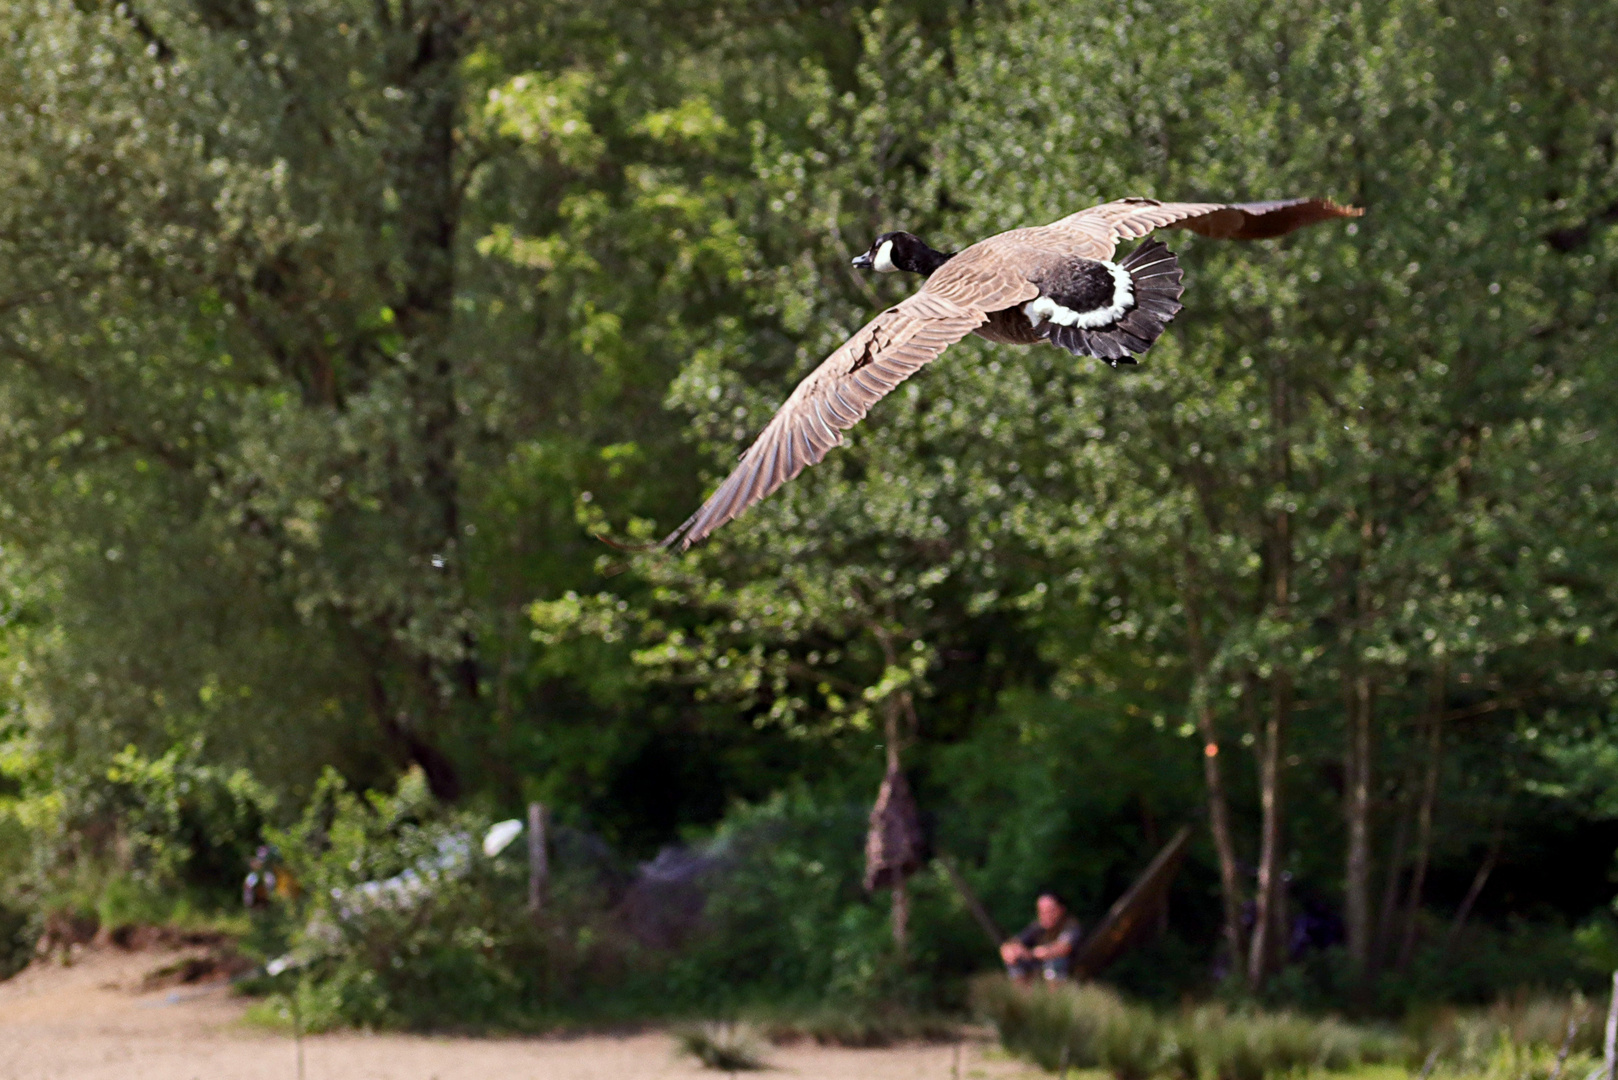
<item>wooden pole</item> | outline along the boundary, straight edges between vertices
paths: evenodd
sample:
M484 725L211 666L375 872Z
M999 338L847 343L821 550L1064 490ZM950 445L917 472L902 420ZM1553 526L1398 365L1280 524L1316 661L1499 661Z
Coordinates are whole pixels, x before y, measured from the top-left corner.
M528 845L530 869L529 892L529 911L536 916L541 912L548 883L547 826L548 815L543 803L531 802L528 806Z

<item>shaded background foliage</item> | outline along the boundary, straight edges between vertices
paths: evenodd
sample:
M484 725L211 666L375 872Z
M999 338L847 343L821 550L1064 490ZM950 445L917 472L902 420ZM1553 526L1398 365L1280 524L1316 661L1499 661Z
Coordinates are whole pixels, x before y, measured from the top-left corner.
M731 3L38 3L0 13L0 443L6 697L0 852L17 910L146 870L227 896L249 817L295 821L334 765L354 790L392 790L402 774L481 822L535 799L630 857L783 813L794 841L713 901L718 936L656 971L700 1000L728 980L778 996L932 994L986 961L957 902L918 883L918 940L906 974L881 944L886 905L853 889L859 813L897 736L939 849L956 856L998 920L1015 926L1040 883L1058 882L1090 922L1166 835L1208 807L1206 764L1217 762L1231 823L1226 851L1200 837L1160 937L1119 978L1165 996L1244 968L1256 868L1287 874L1291 911L1316 910L1326 931L1260 957L1273 993L1309 1003L1487 995L1519 982L1574 982L1605 940L1614 830L1613 379L1618 170L1614 28L1603 5L1573 1L1481 9L1427 0L1350 5L1189 0L1097 4ZM1369 207L1360 222L1244 247L1172 234L1188 273L1188 308L1137 370L968 342L890 397L838 452L697 552L680 558L607 555L590 530L653 536L682 518L803 372L912 282L858 277L847 263L877 232L904 226L945 248L1121 195L1255 199L1322 193ZM202 827L176 809L158 840L149 809L119 804L111 774L172 787L191 775L234 793ZM769 910L805 912L797 944L768 949ZM1279 808L1265 820L1258 791L1268 761Z

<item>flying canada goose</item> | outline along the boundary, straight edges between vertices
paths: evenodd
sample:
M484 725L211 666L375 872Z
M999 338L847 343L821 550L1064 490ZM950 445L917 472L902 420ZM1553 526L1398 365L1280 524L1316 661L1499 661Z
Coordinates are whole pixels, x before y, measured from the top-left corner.
M1150 239L1117 263L1112 260L1118 241L1144 237L1156 228L1173 226L1214 238L1247 240L1273 238L1321 221L1362 215L1362 210L1315 198L1239 204L1163 203L1148 198L1127 198L1086 209L1047 225L1010 230L978 242L957 253L941 253L906 231L883 234L852 265L881 272L909 271L928 278L920 291L876 316L801 381L729 475L693 515L657 546L684 551L820 460L878 400L969 332L1000 343L1029 344L1045 341L1080 355L1105 359L1115 367L1149 348L1181 308L1182 272L1174 255L1162 243Z

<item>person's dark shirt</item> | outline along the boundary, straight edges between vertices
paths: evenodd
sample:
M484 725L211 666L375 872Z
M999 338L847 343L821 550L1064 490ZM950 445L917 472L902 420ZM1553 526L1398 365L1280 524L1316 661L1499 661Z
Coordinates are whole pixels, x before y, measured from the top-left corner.
M1077 919L1067 914L1055 928L1048 930L1039 923L1037 919L1017 935L1016 939L1029 949L1041 946L1048 946L1062 940L1068 941L1070 949L1077 945L1081 935L1081 926Z

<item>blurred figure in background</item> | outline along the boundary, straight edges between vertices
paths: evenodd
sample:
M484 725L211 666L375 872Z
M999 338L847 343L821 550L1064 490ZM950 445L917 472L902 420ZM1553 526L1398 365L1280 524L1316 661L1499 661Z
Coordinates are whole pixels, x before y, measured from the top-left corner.
M249 871L243 882L242 894L244 906L250 909L267 907L272 899L294 899L299 891L296 880L283 863L277 849L272 845L260 845L249 860Z
M1052 983L1067 979L1071 973L1072 953L1081 936L1081 927L1077 919L1070 914L1064 901L1054 890L1046 889L1039 893L1036 903L1036 919L1021 932L1002 944L1000 951L1008 976L1018 983L1026 983L1037 975Z

